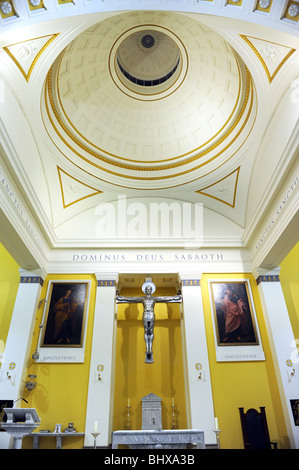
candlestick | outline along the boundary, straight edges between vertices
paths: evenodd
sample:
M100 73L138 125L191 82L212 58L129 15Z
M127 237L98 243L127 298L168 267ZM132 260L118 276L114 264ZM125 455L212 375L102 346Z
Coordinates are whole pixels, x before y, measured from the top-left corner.
M220 436L221 430L219 429L215 430L212 431L215 432L216 436L217 444L217 448L220 449Z
M96 442L97 438L100 433L101 432L94 432L92 433L91 433L94 438L94 449L96 449Z
M215 429L216 431L219 430L218 419L219 418L215 417Z

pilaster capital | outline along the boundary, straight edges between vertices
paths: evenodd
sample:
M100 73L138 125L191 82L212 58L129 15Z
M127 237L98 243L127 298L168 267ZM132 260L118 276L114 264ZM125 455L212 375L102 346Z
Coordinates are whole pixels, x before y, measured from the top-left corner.
M118 281L119 277L119 273L118 272L106 273L101 272L101 273L98 272L94 274L97 280L97 286L100 287L111 287L115 286L116 288Z
M270 271L264 268L258 267L256 267L252 272L258 284L261 282L277 282L279 281L280 267L270 270Z
M185 271L183 272L179 272L179 281L181 286L200 286L200 282L202 274L202 272L200 271Z
M34 283L38 283L43 286L43 283L47 275L47 273L43 268L39 269L35 269L31 271L28 271L22 268L19 268L20 278L20 283L30 283L30 284Z

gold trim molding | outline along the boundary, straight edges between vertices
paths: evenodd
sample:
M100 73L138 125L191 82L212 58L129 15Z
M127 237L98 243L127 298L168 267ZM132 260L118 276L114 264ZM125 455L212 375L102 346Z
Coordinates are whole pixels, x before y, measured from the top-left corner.
M24 77L27 82L28 82L35 66L38 60L41 56L42 54L52 42L53 41L58 37L59 33L56 33L52 35L40 36L42 37L33 38L6 46L3 47L3 49L9 56L18 68ZM41 48L34 57L27 73L25 71L20 63L10 50L11 47L19 45L23 45L32 41L36 41L49 37L49 39Z
M227 175L216 182L201 189L202 190L197 190L196 193L209 197L225 204L233 208L235 208L236 195L239 176L240 168L239 166L238 168ZM232 203L230 203L220 198L210 194L204 191L210 188L214 187L220 183L223 182L233 174L236 173L236 177L235 182L233 194Z
M53 114L64 132L77 146L91 155L107 164L130 170L143 171L161 171L176 168L193 162L206 155L215 149L226 140L235 129L241 120L244 114L248 104L249 104L249 110L240 129L229 144L215 156L211 158L206 162L196 166L196 169L208 163L216 158L226 150L230 146L233 144L244 128L251 114L253 103L253 96L252 77L246 67L246 91L243 105L239 114L232 125L223 137L219 139L216 143L204 151L183 161L175 163L153 167L145 167L133 166L114 161L103 156L89 149L78 140L73 135L64 124L59 116L54 103L51 87L51 75L52 71L50 68L45 89L45 103L47 116L53 128L58 136L70 150L76 153L79 157L97 167L112 174L133 179L163 179L169 177L173 177L178 175L170 175L162 177L153 177L147 178L135 177L131 175L123 175L104 168L92 162L70 146L56 126L50 113L49 104L53 113ZM187 153L174 158L172 160L179 159L189 154ZM180 175L195 170L191 169L180 173ZM198 151L200 147L193 150L192 153ZM250 104L248 102L251 94L251 100ZM111 157L120 158L111 154ZM49 103L47 100L48 93Z
M76 178L75 178L59 167L57 167L60 186L62 199L63 203L63 208L65 209L76 203L77 203L92 196L94 196L102 193L103 192L91 186L81 182L81 181ZM61 175L61 173L65 174L66 175L70 178L76 183L79 183L80 185L95 191L92 193L84 196L77 199L67 204L65 200L66 199L65 197L63 183Z
M252 37L250 36L240 35L240 36L249 46L256 55L261 63L264 69L268 79L269 83L271 83L277 74L284 65L286 62L290 57L296 50L297 49L291 49L286 46L269 41L259 38ZM275 70L272 74L272 76L265 61L258 50L250 40L251 39L253 39L277 46L282 47L289 49L289 50L288 54L284 57Z

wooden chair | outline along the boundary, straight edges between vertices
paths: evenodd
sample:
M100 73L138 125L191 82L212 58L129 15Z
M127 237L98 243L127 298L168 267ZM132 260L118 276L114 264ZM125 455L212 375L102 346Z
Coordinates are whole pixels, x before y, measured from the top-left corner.
M269 433L267 423L265 411L265 407L260 407L260 413L255 409L251 408L244 414L244 408L239 408L243 437L244 445L245 449L277 449L277 443L270 441Z

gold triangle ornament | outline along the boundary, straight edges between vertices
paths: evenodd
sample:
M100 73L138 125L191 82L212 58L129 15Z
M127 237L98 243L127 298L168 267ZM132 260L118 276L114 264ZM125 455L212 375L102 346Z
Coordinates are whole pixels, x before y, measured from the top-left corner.
M72 205L92 196L97 195L102 193L102 191L85 184L70 175L63 170L61 168L57 167L60 184L63 204L64 209Z
M196 193L209 197L227 205L233 208L235 207L236 194L239 175L240 167L218 181L212 184L201 189L196 191Z
M42 54L56 37L60 34L56 32L56 34L39 37L16 43L3 47L3 49L9 56L13 61L20 71L28 83L29 80L35 65Z
M249 36L241 35L239 36L246 42L256 55L261 63L266 73L269 83L271 83L276 75L290 57L296 50L280 44L265 40Z

